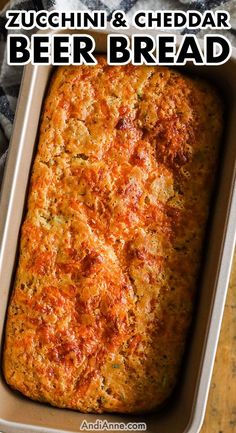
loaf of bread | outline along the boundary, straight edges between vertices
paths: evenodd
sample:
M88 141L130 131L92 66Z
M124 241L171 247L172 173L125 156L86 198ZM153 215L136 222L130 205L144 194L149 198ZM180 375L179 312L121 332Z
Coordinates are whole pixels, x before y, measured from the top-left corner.
M32 399L60 407L95 413L110 412L133 413L149 411L165 401L176 384L187 333L192 316L194 295L198 282L204 240L222 127L222 103L214 89L202 79L191 78L166 67L134 66L108 66L104 56L99 56L97 66L71 66L58 68L53 77L43 110L38 149L34 162L27 205L27 212L22 226L19 259L13 291L8 311L3 366L6 380L9 385Z

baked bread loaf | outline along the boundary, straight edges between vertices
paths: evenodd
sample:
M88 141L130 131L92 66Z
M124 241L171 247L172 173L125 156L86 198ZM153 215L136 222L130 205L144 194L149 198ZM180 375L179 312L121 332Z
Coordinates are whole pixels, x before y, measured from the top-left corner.
M193 299L198 279L205 231L222 127L222 104L214 89L203 80L188 77L166 67L134 66L107 66L105 57L99 56L97 66L59 67L53 77L43 111L38 149L32 172L26 215L21 231L20 252L13 292L8 310L4 356L4 374L8 384L28 397L60 407L76 409L85 412L110 412L133 413L149 411L164 402L170 394L176 382L188 330L192 315Z

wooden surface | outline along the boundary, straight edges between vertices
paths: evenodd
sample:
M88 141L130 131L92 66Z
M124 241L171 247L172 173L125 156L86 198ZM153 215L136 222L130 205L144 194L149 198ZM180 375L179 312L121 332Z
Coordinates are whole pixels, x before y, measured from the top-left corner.
M236 433L236 253L235 253L228 293L221 332L213 374L205 419L201 433Z
M224 315L221 333L211 385L206 414L205 419L201 433L236 433L236 254L235 254L233 266ZM6 4L6 0L0 0L0 9Z

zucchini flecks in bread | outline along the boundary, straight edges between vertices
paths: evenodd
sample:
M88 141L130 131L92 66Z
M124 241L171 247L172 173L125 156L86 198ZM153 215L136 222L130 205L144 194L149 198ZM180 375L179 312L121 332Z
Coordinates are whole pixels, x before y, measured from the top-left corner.
M167 68L126 65L114 67L108 66L101 55L96 66L60 67L55 74L44 106L39 143L31 180L27 214L22 227L19 260L14 288L8 311L4 357L4 371L7 382L14 388L33 399L48 402L56 406L77 409L84 412L142 412L158 406L169 396L176 382L187 332L191 318L194 295L217 158L217 151L222 128L222 104L214 90L204 81L190 78Z

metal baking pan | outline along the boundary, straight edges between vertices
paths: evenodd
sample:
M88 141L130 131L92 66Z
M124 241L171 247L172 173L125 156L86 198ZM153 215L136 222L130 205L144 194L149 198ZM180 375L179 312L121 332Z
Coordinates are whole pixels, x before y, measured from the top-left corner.
M9 388L0 373L0 429L5 433L37 433L80 432L83 420L93 424L98 420L106 420L111 423L146 422L148 433L199 433L203 420L223 312L235 242L236 224L236 189L235 185L236 165L236 52L234 48L227 64L211 67L187 65L182 69L192 73L203 76L217 84L225 98L228 109L220 163L221 168L218 174L213 216L209 229L208 243L203 273L198 291L197 305L191 337L188 341L188 353L184 360L180 383L171 399L165 408L147 416L103 415L89 415L69 410L58 409L29 400ZM4 322L16 257L19 233L34 150L37 143L37 133L42 103L52 66L25 66L25 68L3 184L0 207L0 327L1 343L4 329ZM106 52L106 32L89 32L96 40L97 51ZM73 33L68 30L60 33Z

